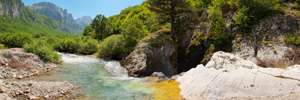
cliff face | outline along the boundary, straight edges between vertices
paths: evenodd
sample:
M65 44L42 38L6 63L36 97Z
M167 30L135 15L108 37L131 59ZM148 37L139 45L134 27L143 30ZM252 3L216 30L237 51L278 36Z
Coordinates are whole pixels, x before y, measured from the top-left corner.
M21 16L21 13L23 9L24 5L21 0L15 0L11 1L0 1L0 15L8 15L12 17Z
M77 23L74 19L72 15L73 14L68 13L66 9L63 10L63 9L59 7L52 3L46 2L42 2L40 3L36 3L31 6L29 6L29 8L39 13L40 14L45 15L53 19L62 23L68 27L69 27L76 30L82 30L83 28L77 24Z
M84 16L75 20L82 28L84 28L89 25L91 24L93 19L89 16Z

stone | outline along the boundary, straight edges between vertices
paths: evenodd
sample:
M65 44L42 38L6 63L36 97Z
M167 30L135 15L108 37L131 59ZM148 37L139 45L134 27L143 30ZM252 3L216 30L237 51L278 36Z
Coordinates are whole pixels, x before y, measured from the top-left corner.
M4 86L0 86L0 93L5 93L6 92L6 88Z
M176 74L177 72L177 68L175 67L176 61L176 54L175 45L169 42L167 42L163 45L159 47L152 47L149 42L148 40L152 38L161 38L159 37L161 36L157 35L154 37L147 37L136 46L134 51L129 54L126 58L121 61L121 65L127 69L129 77L130 76L139 77L152 75L153 72L163 72L166 76L170 77Z
M19 79L23 79L23 77L24 76L20 75L15 78Z
M43 97L45 98L46 99L47 99L51 96L47 95Z
M154 72L151 76L151 77L156 78L157 78L157 82L161 82L167 80L169 78L167 77L161 72Z
M255 98L257 97L266 98L273 97L271 98L279 97L292 94L290 93L300 94L300 73L294 69L299 69L298 65L292 66L286 69L272 68L263 68L256 65L250 61L244 60L238 60L241 59L237 55L233 55L228 53L220 52L215 53L210 62L216 62L216 64L212 64L204 66L199 64L196 68L191 69L181 76L178 76L177 80L180 84L180 89L182 90L180 93L185 99L190 100L197 100L200 98L216 100L219 99L225 99L240 98L232 100L239 100L245 98L253 98L251 100L266 100ZM236 61L228 61L233 58L236 58Z
M38 97L37 97L33 95L28 98L31 100L38 100L40 98Z
M234 69L240 67L248 68L250 69L254 69L258 67L255 63L251 61L245 60L236 55L230 53L226 53L222 51L221 51L214 53L211 59L207 64L205 67L209 68L222 69L228 69L226 70Z

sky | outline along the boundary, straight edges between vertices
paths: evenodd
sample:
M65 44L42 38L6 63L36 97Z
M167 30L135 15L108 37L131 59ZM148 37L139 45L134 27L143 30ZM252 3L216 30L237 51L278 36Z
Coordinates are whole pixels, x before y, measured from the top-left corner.
M107 17L118 14L124 9L132 6L139 5L146 0L22 0L25 5L27 6L32 5L35 3L44 2L44 1L53 3L60 7L64 9L67 9L68 13L70 13L73 15L74 19L79 18L83 16L90 16L93 18L98 14L103 14Z

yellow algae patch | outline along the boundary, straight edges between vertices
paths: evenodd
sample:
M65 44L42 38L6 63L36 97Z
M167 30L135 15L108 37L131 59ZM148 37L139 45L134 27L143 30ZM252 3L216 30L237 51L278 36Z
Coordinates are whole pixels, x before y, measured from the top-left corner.
M174 79L169 79L171 80L167 80L162 82L155 82L151 85L149 85L153 88L156 88L154 89L153 98L156 100L183 100L183 96L180 94L181 90L179 87L180 83L178 82Z

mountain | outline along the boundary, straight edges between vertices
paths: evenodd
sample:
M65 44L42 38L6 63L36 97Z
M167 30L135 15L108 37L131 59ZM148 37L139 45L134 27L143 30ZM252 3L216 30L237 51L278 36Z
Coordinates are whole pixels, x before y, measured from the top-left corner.
M84 28L92 23L92 19L93 21L92 17L88 16L84 16L80 18L77 18L75 21L83 28Z
M66 9L63 9L52 3L48 2L39 2L41 3L36 3L31 6L29 6L27 7L35 11L40 14L45 15L57 21L62 23L66 26L71 28L75 30L80 30L82 31L83 29L74 19L72 15L73 14L68 13Z
M76 35L79 33L75 31L74 30L67 27L63 24L54 20L51 18L37 13L31 10L23 4L22 0L0 0L0 33L6 32L13 33L21 33L40 34L62 34L67 33L70 35Z

